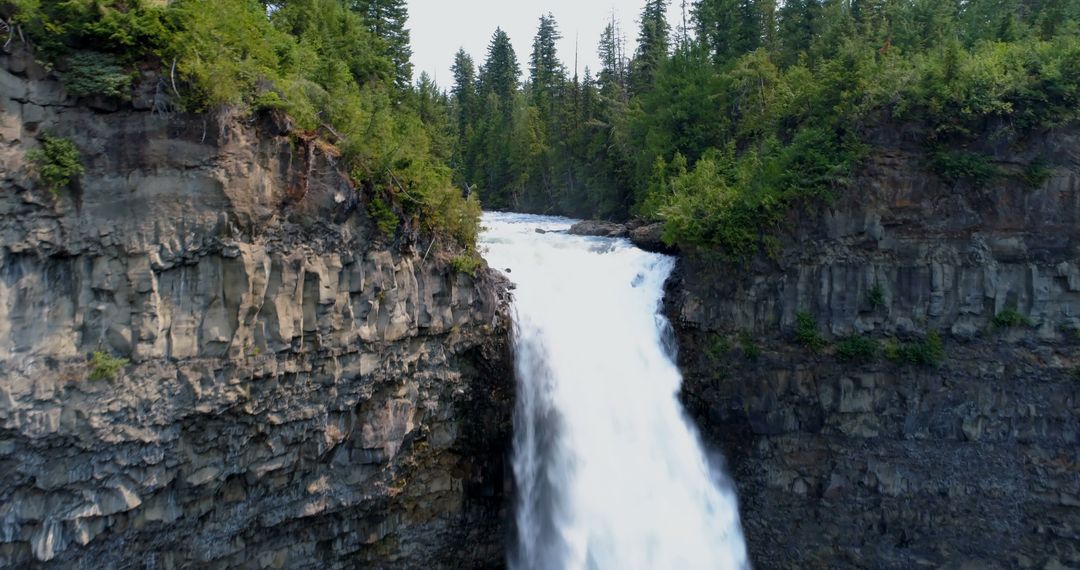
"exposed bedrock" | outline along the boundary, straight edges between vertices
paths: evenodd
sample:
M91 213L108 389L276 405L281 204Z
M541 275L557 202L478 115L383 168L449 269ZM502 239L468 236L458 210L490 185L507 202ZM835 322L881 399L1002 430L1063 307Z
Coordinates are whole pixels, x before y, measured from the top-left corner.
M59 568L349 568L499 567L504 561L505 456L512 408L505 284L485 269L475 278L454 271L436 250L426 258L377 236L356 191L336 169L333 149L289 135L286 122L160 113L153 79L126 105L79 104L23 53L0 57L0 474L0 566ZM74 186L54 198L33 181L26 155L43 131L73 140L87 170ZM88 354L99 351L131 361L111 380L91 380Z
M984 188L945 184L924 169L918 152L894 141L878 146L853 190L831 206L792 214L778 260L760 259L746 267L724 265L692 252L684 254L666 303L680 338L685 401L708 438L726 452L740 495L747 538L757 568L1080 568L1080 271L1080 130L1065 129L1035 137L1028 145L986 149L1006 175ZM944 358L938 367L900 363L885 357L919 345L933 331L943 340ZM841 360L838 346L851 337L878 343L879 354L868 362ZM826 345L816 355L796 337L800 312L810 320ZM1032 188L1016 174L1038 157L1049 169L1049 178Z

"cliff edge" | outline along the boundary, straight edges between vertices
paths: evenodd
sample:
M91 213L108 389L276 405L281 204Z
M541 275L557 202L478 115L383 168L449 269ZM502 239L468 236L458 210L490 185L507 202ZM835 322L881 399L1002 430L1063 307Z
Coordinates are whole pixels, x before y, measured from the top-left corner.
M707 437L726 452L739 493L746 535L756 568L1063 568L1080 566L1080 224L1080 133L1073 125L1016 142L988 141L978 151L988 157L998 176L986 185L948 182L926 169L926 155L902 133L883 128L861 175L838 202L792 213L780 253L742 267L717 263L700 253L685 252L666 304L680 338L685 400ZM1034 163L1041 176L1028 176Z
M499 566L503 561L504 455L509 439L513 389L509 381L505 286L492 272L460 273L437 251L417 252L379 236L359 193L336 168L334 149L294 134L285 118L171 114L160 102L164 82L145 74L132 101L76 101L25 52L0 55L0 473L0 566L173 568L194 566L284 568ZM86 171L67 189L53 196L36 184L27 154L47 134L74 142ZM123 367L111 375L91 353Z

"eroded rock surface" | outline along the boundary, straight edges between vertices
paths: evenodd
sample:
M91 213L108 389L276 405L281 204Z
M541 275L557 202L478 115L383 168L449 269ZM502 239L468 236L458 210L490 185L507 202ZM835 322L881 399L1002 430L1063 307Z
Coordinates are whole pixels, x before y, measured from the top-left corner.
M946 185L920 167L924 162L914 148L880 147L852 192L830 207L793 214L780 258L731 267L689 251L683 257L666 305L680 336L685 400L708 437L726 452L739 490L747 540L757 568L1080 568L1080 273L1080 135L1074 128L1036 137L1025 146L990 150L1003 170L1016 173L1038 156L1052 169L1050 178L1034 189L1012 175L984 188ZM935 330L944 340L945 359L938 368L897 363L880 356L868 363L840 361L835 345L853 335L880 343L913 342ZM797 313L808 313L828 346L816 355L796 339ZM994 326L999 314L1017 326Z
M168 114L156 103L152 80L131 105L88 108L68 98L61 85L19 53L0 57L0 474L0 566L60 568L347 568L497 567L503 563L504 455L509 437L513 387L509 379L504 284L485 269L476 279L456 272L435 252L425 259L377 236L356 191L337 170L333 152L290 136L283 120L251 125L234 118ZM35 185L25 156L43 131L75 141L87 171L72 189L54 198ZM88 353L100 350L132 361L112 380L89 380Z

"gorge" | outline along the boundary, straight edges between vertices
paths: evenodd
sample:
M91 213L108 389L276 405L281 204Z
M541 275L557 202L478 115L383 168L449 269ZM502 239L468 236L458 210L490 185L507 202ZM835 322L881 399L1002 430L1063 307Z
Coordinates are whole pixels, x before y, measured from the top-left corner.
M450 93L411 72L403 0L0 0L0 262L0 568L457 568L1080 569L1080 33L1080 2L1001 2L789 2L697 0L680 37L668 35L663 0L646 0L638 52L626 56L615 21L600 39L605 68L573 77L557 57L555 16L542 16L526 82L509 38L500 28L481 67L460 51ZM568 233L569 218L480 211L484 207L595 219Z

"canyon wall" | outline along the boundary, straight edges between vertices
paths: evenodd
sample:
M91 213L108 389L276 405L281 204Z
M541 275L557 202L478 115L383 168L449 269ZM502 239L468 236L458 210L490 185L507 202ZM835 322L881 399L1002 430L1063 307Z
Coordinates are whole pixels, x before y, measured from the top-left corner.
M171 111L166 82L145 75L131 102L71 100L61 85L23 51L0 56L0 474L0 566L56 568L338 568L499 567L504 561L504 467L512 413L505 284L485 268L474 277L453 271L444 254L379 237L357 192L337 169L334 149L291 132L287 119L187 115ZM54 198L35 181L27 155L45 133L73 140L87 172ZM131 361L112 378L92 379L94 351Z
M988 185L948 184L924 168L925 157L903 132L882 132L853 188L830 206L805 207L790 215L780 254L742 266L725 265L702 253L686 252L668 289L667 308L680 338L685 402L709 441L724 451L740 495L746 535L756 568L1080 568L1080 130L1063 129L1033 136L1024 144L989 144L977 150L991 156L1001 175ZM938 365L917 363L935 352L934 333L940 337L943 357ZM1032 163L1044 174L1032 181Z

